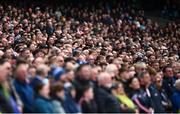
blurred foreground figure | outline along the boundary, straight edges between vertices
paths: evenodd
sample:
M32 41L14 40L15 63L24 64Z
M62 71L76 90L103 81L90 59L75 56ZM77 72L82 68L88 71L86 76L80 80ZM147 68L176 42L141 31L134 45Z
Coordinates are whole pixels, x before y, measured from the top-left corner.
M0 73L1 71L0 76L0 111L3 113L20 113L20 109L19 111L18 106L13 97L10 93L10 91L6 84L6 82L10 72L11 72L11 64L5 59L0 59Z

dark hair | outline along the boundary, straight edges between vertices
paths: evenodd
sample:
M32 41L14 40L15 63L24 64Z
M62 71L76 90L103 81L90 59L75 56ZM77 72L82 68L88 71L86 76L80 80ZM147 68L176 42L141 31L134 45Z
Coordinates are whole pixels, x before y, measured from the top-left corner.
M4 58L0 58L0 65L2 65L7 62L8 62L8 59Z
M122 85L123 87L123 84L119 82L115 83L113 83L111 89L111 90L114 89L118 89L119 85Z
M38 95L40 90L43 88L44 85L40 80L38 84L37 82L36 85L34 87L35 94Z
M132 82L135 78L139 79L136 77L132 77L128 79L127 81L128 87Z
M16 62L17 66L21 64L27 64L27 63L26 59L19 57L21 58L17 58Z
M54 82L56 83L52 83L52 85L50 87L50 95L51 97L55 97L57 92L59 92L65 89L64 88L64 87L62 83L60 82Z
M149 72L147 71L143 71L145 72L138 73L137 76L138 79L143 78L145 74L149 74Z
M81 92L83 93L81 93L82 95L83 96L85 92L91 88L93 89L92 85L89 84L83 87Z
M81 71L82 68L86 66L88 66L88 64L82 64L77 68L75 73L79 73L77 72Z
M33 53L34 57L37 53L41 52L45 55L47 54L41 49L38 49L34 51Z
M29 50L29 48L25 48L20 51L22 53L28 50Z
M164 67L162 71L164 72L162 73L165 73L167 68L173 68L169 65L168 65Z

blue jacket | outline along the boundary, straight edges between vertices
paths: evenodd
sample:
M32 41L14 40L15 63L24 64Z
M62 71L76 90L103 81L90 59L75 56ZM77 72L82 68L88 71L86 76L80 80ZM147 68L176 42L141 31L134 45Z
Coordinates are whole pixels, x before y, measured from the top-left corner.
M70 92L67 92L66 95L64 103L64 108L67 114L68 113L77 113L81 112L81 110L77 103L75 102L75 98L74 100L70 94Z
M34 102L33 108L33 112L38 113L54 113L53 110L53 105L51 100L49 99L47 99L41 96L37 96Z
M35 88L39 82L43 81L42 80L40 76L36 76L33 78L32 79L30 83L31 86L34 90Z
M174 113L178 113L176 112L180 111L180 91L176 90L172 96L172 101L173 109Z
M34 92L31 86L29 86L31 85L25 82L22 82L16 79L14 81L14 85L16 90L20 97L24 105L23 113L24 112L28 112L28 113L32 112L32 107L34 99Z

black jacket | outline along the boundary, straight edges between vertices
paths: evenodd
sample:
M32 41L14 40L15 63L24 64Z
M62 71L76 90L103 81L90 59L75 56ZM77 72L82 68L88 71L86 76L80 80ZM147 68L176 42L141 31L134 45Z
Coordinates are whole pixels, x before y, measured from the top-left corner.
M152 83L148 88L150 92L150 98L152 105L153 110L154 108L155 113L165 113L165 108L162 103L162 99L163 100L160 93L157 89L156 86L155 87Z
M175 85L174 87L175 81L175 79L173 78L164 77L163 82L163 87L168 96L169 99L171 99L171 97L175 91Z
M83 101L81 104L82 112L85 113L97 113L97 106L94 100L92 100L89 102Z
M103 87L99 87L99 89L98 87L95 93L95 97L98 108L98 112L101 113L119 113L120 111L120 104L116 98L117 97L115 97L111 94L109 90Z
M81 97L82 97L84 88L87 86L92 85L93 87L93 84L89 81L91 80L84 80L77 78L73 81L73 84L76 90L76 100L78 103Z

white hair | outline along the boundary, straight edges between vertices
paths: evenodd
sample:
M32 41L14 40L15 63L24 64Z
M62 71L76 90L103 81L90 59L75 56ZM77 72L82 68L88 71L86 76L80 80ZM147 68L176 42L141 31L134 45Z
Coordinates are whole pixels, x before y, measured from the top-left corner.
M97 76L98 83L99 82L100 82L110 76L107 72L103 72L101 73Z
M109 64L106 68L105 72L106 71L108 73L114 73L115 70L117 70L117 66L114 64Z
M135 64L135 68L140 67L146 68L146 64L143 62L138 62Z

